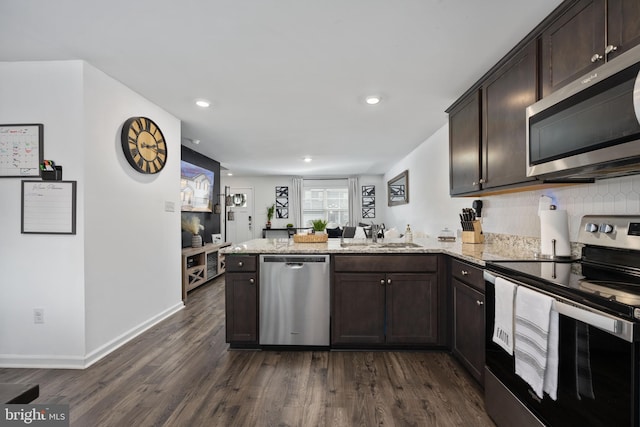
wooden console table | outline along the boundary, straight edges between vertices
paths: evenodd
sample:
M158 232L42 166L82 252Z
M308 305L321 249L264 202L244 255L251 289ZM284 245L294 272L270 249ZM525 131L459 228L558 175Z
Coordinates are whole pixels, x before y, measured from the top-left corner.
M230 241L218 244L208 243L198 248L186 248L182 249L182 301L186 302L188 292L225 272L225 256L218 251L223 248L231 245Z

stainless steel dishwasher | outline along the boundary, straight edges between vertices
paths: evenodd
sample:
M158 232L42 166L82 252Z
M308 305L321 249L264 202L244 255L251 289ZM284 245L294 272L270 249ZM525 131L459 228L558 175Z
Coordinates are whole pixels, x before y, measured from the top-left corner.
M260 255L260 271L259 344L264 345L289 345L328 346L330 333L330 268L329 255Z

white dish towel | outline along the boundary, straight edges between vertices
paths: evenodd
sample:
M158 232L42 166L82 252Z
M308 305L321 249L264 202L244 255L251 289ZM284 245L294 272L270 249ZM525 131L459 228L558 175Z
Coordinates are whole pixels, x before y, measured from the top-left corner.
M547 392L551 398L555 400L557 392L558 338L558 313L552 310L554 299L522 286L518 288L515 300L515 367L516 373L531 386L533 390L539 398L543 399L543 391Z
M513 283L498 277L497 276L495 284L495 315L494 322L493 341L502 347L509 355L513 355L514 345L514 335L513 330L514 318L513 314L514 302L514 298L517 286Z

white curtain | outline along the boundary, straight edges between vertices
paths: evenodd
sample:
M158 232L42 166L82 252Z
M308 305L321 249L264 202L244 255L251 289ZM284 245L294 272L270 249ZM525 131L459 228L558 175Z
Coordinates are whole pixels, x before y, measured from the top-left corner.
M302 221L303 201L304 192L303 179L299 177L294 177L292 181L292 190L290 196L290 213L295 227L303 227Z
M351 177L348 179L349 197L349 221L352 226L357 226L360 221L361 211L361 195L358 183L358 177Z

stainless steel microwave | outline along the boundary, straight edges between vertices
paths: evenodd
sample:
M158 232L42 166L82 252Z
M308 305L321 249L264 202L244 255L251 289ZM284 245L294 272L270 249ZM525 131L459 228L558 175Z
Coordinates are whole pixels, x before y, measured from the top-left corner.
M527 175L549 180L590 179L640 174L640 46L637 46L593 71L577 81L573 82L530 106L526 109L527 127Z

